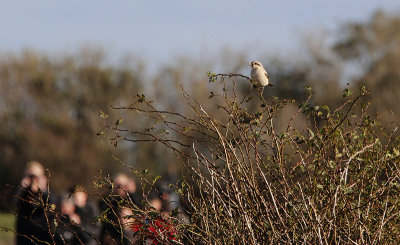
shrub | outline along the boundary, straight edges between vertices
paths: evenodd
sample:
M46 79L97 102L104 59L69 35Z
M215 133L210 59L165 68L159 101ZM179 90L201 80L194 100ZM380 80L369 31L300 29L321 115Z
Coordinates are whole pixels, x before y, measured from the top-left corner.
M188 206L190 221L180 235L180 240L186 243L205 244L312 243L361 243L366 244L395 243L400 234L399 177L399 139L396 133L397 127L391 131L379 123L379 119L368 114L369 101L363 98L368 92L364 86L357 95L346 88L343 93L344 102L339 108L330 108L326 105L319 105L313 101L313 91L307 87L308 99L302 103L276 98L266 99L254 90L243 94L236 87L236 83L246 77L234 74L209 74L211 91L208 103L201 103L181 89L187 105L179 105L190 109L183 112L176 112L161 109L143 95L137 95L134 103L128 106L116 106L114 110L134 114L138 117L148 117L153 122L141 128L125 128L122 119L115 123L105 121L105 129L101 134L117 146L118 142L133 142L137 144L148 142L160 143L171 150L186 169L181 183L176 189ZM284 108L299 104L298 110L284 124L279 118ZM293 126L303 113L306 117L308 126L303 129Z

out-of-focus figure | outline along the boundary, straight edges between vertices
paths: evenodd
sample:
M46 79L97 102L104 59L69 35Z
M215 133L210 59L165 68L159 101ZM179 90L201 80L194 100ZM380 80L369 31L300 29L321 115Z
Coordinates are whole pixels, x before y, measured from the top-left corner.
M127 184L127 188L128 196L133 203L139 208L143 207L142 206L141 204L141 200L140 196L137 191L137 188L135 180L133 178L129 178Z
M86 232L90 234L91 235L86 234L86 239L88 244L96 244L96 241L91 237L95 237L97 232L97 228L95 223L94 222L94 218L97 213L98 213L94 204L89 202L88 201L88 195L82 187L81 187L74 191L73 198L74 203L76 208L75 210L76 214L80 217L81 222L81 226Z
M49 193L47 187L47 179L44 168L39 162L35 161L27 162L27 166L21 184L21 188L17 196L17 204L18 212L16 224L16 233L17 231L16 242L17 245L54 243L54 233L55 229L53 212L47 211L44 210L55 210L52 207L53 200L49 197Z
M159 187L161 200L162 200L162 211L167 213L170 212L175 209L179 208L180 204L179 199L179 197L176 192L173 191L169 188L167 183L166 182L162 182Z
M121 207L119 211L119 215L120 223L124 231L124 244L141 244L142 239L138 236L135 234L135 230L133 228L135 223L135 219L132 217L134 213L133 212L130 208L126 207Z
M162 200L157 192L153 192L149 194L148 201L151 207L154 208L155 211L160 212L162 211L163 204Z
M100 240L101 244L113 245L124 244L129 244L130 242L127 236L128 234L125 235L125 231L122 227L121 214L121 209L126 206L130 206L131 202L129 194L129 184L130 178L126 175L121 173L117 175L114 179L113 184L114 187L109 194L103 198L99 205L100 209L107 218L109 222L104 222L100 232Z
M56 229L57 231L57 236L56 243L59 244L73 245L78 244L87 244L87 237L83 231L80 226L81 224L81 219L76 212L76 208L72 196L66 195L61 198L59 206L60 212L57 216L57 221L58 225Z

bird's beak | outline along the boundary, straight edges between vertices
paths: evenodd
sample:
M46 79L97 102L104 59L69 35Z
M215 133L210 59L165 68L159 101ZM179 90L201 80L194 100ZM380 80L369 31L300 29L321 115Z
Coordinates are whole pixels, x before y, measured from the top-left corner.
M248 63L249 66L251 66L251 63Z

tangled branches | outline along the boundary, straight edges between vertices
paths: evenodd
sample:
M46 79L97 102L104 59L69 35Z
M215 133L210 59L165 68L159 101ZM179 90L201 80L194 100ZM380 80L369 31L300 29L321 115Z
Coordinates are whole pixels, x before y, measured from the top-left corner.
M400 183L398 138L393 131L390 135L377 120L372 120L367 113L367 107L361 99L367 92L364 86L356 97L345 89L343 105L333 110L326 105L316 105L313 101L313 92L307 87L308 97L291 116L287 124L282 126L279 116L286 107L295 105L296 101L273 98L267 102L259 97L252 98L242 94L236 87L236 80L248 77L236 74L210 74L210 82L216 92L211 93L210 99L211 108L193 98L182 89L183 96L189 109L182 113L159 109L143 95L138 95L135 102L128 106L119 106L112 109L136 113L138 117L146 117L151 122L141 129L125 128L122 123L106 124L106 134L116 146L119 141L160 143L173 151L186 169L184 184L178 191L189 204L190 222L186 236L187 242L210 244L242 244L287 243L371 243L394 242L400 234L400 218L399 193ZM300 114L306 115L308 127L304 130L294 127L293 123Z

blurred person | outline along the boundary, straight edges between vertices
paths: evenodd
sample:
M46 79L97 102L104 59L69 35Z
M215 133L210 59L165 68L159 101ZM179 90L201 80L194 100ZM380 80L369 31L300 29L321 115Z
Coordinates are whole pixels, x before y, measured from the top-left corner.
M89 244L95 244L95 240L91 237L95 237L96 235L97 228L95 222L94 224L94 219L97 212L95 205L93 205L93 203L88 202L88 195L82 187L77 188L79 189L74 190L72 197L73 197L73 201L75 205L75 213L80 217L81 223L81 227L89 234L85 234L86 236L86 240L87 240Z
M124 231L121 227L120 213L123 206L128 203L128 187L129 177L122 173L116 175L113 181L113 189L111 189L109 194L103 197L99 204L100 210L105 216L108 221L103 223L100 232L100 243L113 245L124 244L124 239L120 240L125 236L120 232L124 233Z
M154 192L149 193L148 201L150 206L150 210L158 212L158 216L149 216L149 219L144 220L142 227L145 227L146 231L146 244L163 244L167 241L176 241L176 231L167 213L163 212L163 201L158 192Z
M137 244L139 243L140 239L135 233L139 230L136 228L135 219L132 217L134 213L131 208L126 207L122 207L119 211L119 217L121 225L124 231L124 243L122 244Z
M157 193L151 193L148 198L149 203L152 209L153 207L155 211L160 212L162 211L163 204L162 200Z
M64 195L61 199L60 204L60 208L61 214L68 218L75 223L79 225L80 223L81 225L81 220L80 216L76 213L76 207L72 197L71 197L68 195Z
M57 228L57 232L56 243L59 244L75 245L76 244L86 244L88 240L86 235L80 226L82 221L80 217L76 212L76 207L72 197L68 195L64 195L60 201L59 208L60 212L57 216L57 221L58 225Z
M177 238L177 234L176 230L169 217L164 215L164 216L160 215L158 218L151 220L153 221L148 222L147 228L148 230L146 238L146 244L169 244L173 242L171 241L175 241L176 242L172 244L180 244Z
M27 164L24 176L21 182L21 188L17 194L17 207L16 234L17 232L16 241L16 245L35 244L40 244L53 243L53 236L55 228L54 225L54 212L46 211L44 210L55 210L51 206L54 202L50 197L47 186L47 179L44 168L38 161L29 161Z
M133 178L129 178L127 184L127 188L128 196L133 203L139 208L141 208L141 200L140 196L137 191L137 186L135 181Z
M119 195L122 198L126 198L128 194L129 181L129 177L126 175L122 173L119 174L118 173L114 179L115 193L115 194Z
M175 209L179 208L179 197L177 193L173 191L168 187L167 183L164 182L160 184L160 195L162 202L162 208L164 212L169 212Z
M130 208L126 207L121 207L120 211L119 212L119 217L122 227L126 230L128 230L130 225L132 225L132 218L128 216L132 216L133 215L133 211Z
M129 193L136 193L137 189L136 183L134 179L132 178L128 178L127 187L128 194Z
M43 165L36 161L31 161L27 163L27 166L25 170L23 179L21 181L21 187L25 188L31 188L32 191L37 192L39 191L39 189L44 192L47 191L47 178L45 175L45 171Z
M157 191L151 191L147 198L149 206L148 205L149 210L136 213L135 217L131 217L134 215L133 209L125 208L121 210L121 222L123 225L124 229L129 229L129 231L124 234L131 240L132 240L137 244L158 244L170 244L171 241L177 241L176 236L176 230L170 218L167 214L162 213L162 201Z

